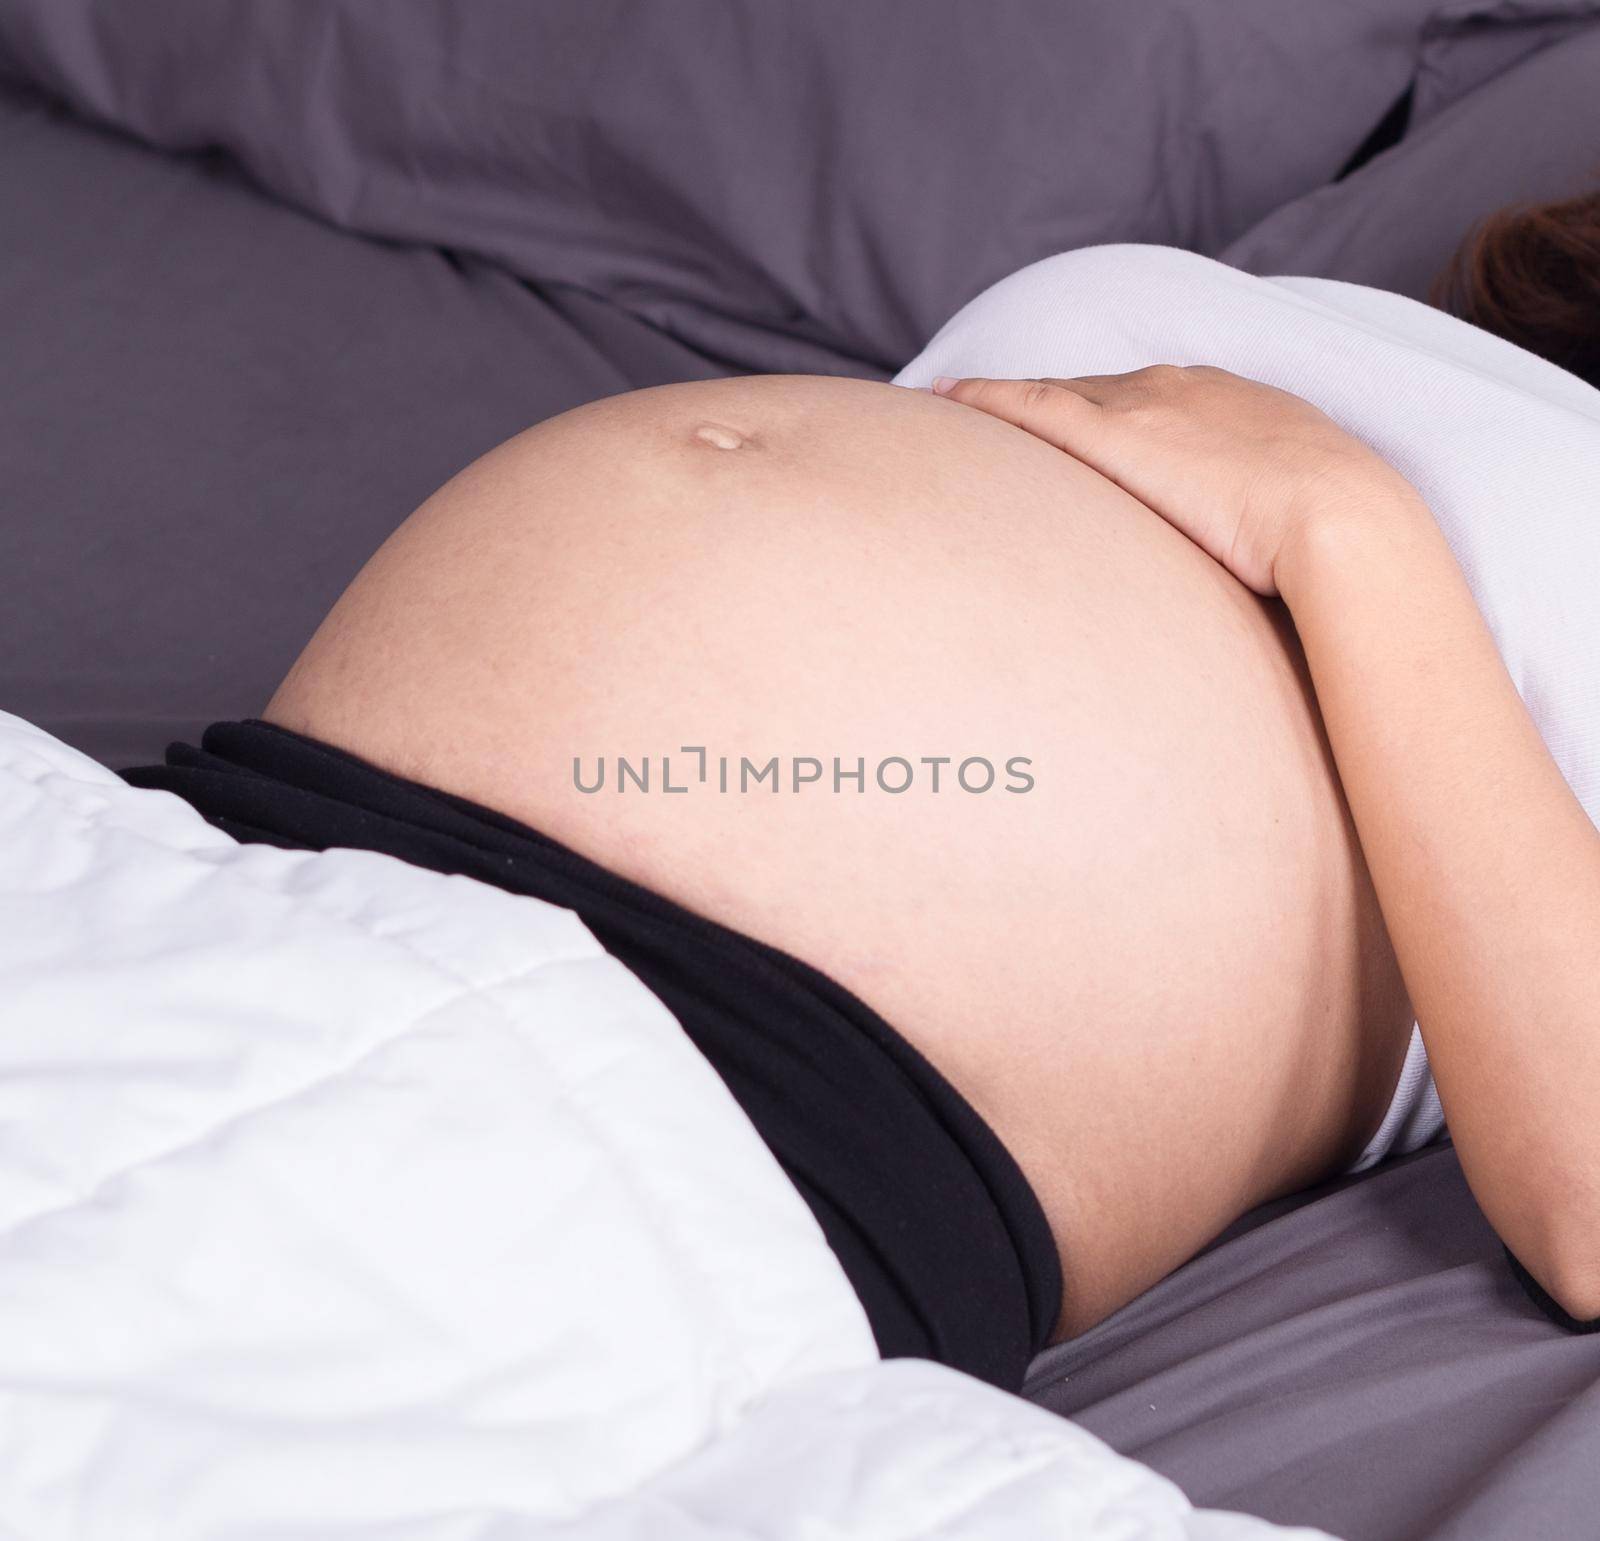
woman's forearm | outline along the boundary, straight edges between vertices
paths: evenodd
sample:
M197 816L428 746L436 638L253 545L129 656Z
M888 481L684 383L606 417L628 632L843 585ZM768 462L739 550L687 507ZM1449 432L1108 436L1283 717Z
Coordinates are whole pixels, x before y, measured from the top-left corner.
M1398 491L1357 508L1332 506L1299 524L1278 555L1274 576L1301 638L1339 772L1431 1061L1439 1094L1465 1174L1483 1210L1511 1251L1568 1312L1583 1319L1600 1314L1600 838L1539 737L1444 537L1420 498Z

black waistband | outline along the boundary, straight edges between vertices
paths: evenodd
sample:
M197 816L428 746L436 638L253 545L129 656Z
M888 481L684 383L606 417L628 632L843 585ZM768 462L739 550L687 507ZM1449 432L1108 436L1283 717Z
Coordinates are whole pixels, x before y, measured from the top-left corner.
M1010 1154L979 1114L919 1052L859 998L809 965L626 880L513 819L452 795L392 775L330 746L263 722L216 723L203 734L201 748L173 744L164 764L122 772L133 785L173 792L238 840L305 849L352 847L382 852L435 871L462 874L575 911L599 940L667 1006L728 1087L808 1205L861 1300L883 1357L929 1357L1014 1391L1057 1320L1063 1284L1053 1238L1036 1196Z

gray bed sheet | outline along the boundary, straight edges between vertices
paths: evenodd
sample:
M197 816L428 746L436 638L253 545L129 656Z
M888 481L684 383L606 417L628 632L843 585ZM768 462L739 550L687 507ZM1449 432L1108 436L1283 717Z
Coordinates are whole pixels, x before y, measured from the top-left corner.
M512 272L475 257L345 231L268 196L221 153L164 155L77 120L18 83L0 91L0 568L0 702L113 765L150 758L212 718L257 710L337 592L396 523L455 469L516 430L584 400L638 386L767 366L886 375L924 320L902 309L871 333L845 312L765 313L766 299L822 294L800 280L757 284L740 314L693 311L691 290L655 295L638 311L576 283ZM1094 1331L1036 1360L1026 1393L1175 1479L1196 1501L1317 1526L1358 1541L1600 1535L1600 1337L1569 1337L1539 1314L1516 1285L1447 1145L1269 1208ZM870 243L849 255L863 317L892 263ZM953 305L995 274L974 269L919 290L917 306ZM1405 144L1340 188L1390 190ZM1448 104L1435 102L1432 134L1456 133ZM1275 267L1298 270L1293 250L1275 243Z
M1600 1335L1571 1336L1542 1316L1509 1273L1499 1242L1471 1196L1452 1148L1446 1142L1271 1206L1240 1222L1223 1240L1089 1333L1038 1356L1024 1392L1176 1481L1197 1503L1249 1512L1283 1523L1312 1524L1351 1541L1526 1541L1600 1535Z

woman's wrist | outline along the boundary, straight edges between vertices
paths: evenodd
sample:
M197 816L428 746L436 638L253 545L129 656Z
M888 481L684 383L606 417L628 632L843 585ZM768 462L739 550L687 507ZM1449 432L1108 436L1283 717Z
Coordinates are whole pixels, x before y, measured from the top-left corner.
M1364 489L1343 489L1336 495L1321 495L1288 520L1273 563L1273 584L1291 612L1310 584L1321 588L1335 575L1379 581L1421 546L1438 546L1440 557L1448 557L1448 547L1429 510L1415 489L1397 475L1393 481L1375 482Z

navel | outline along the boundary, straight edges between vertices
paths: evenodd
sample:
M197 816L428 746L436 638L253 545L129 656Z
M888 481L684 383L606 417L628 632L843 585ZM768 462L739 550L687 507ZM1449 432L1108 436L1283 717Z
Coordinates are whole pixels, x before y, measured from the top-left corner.
M692 437L722 450L733 450L742 447L746 442L745 436L738 431L719 423L704 423L693 430Z

